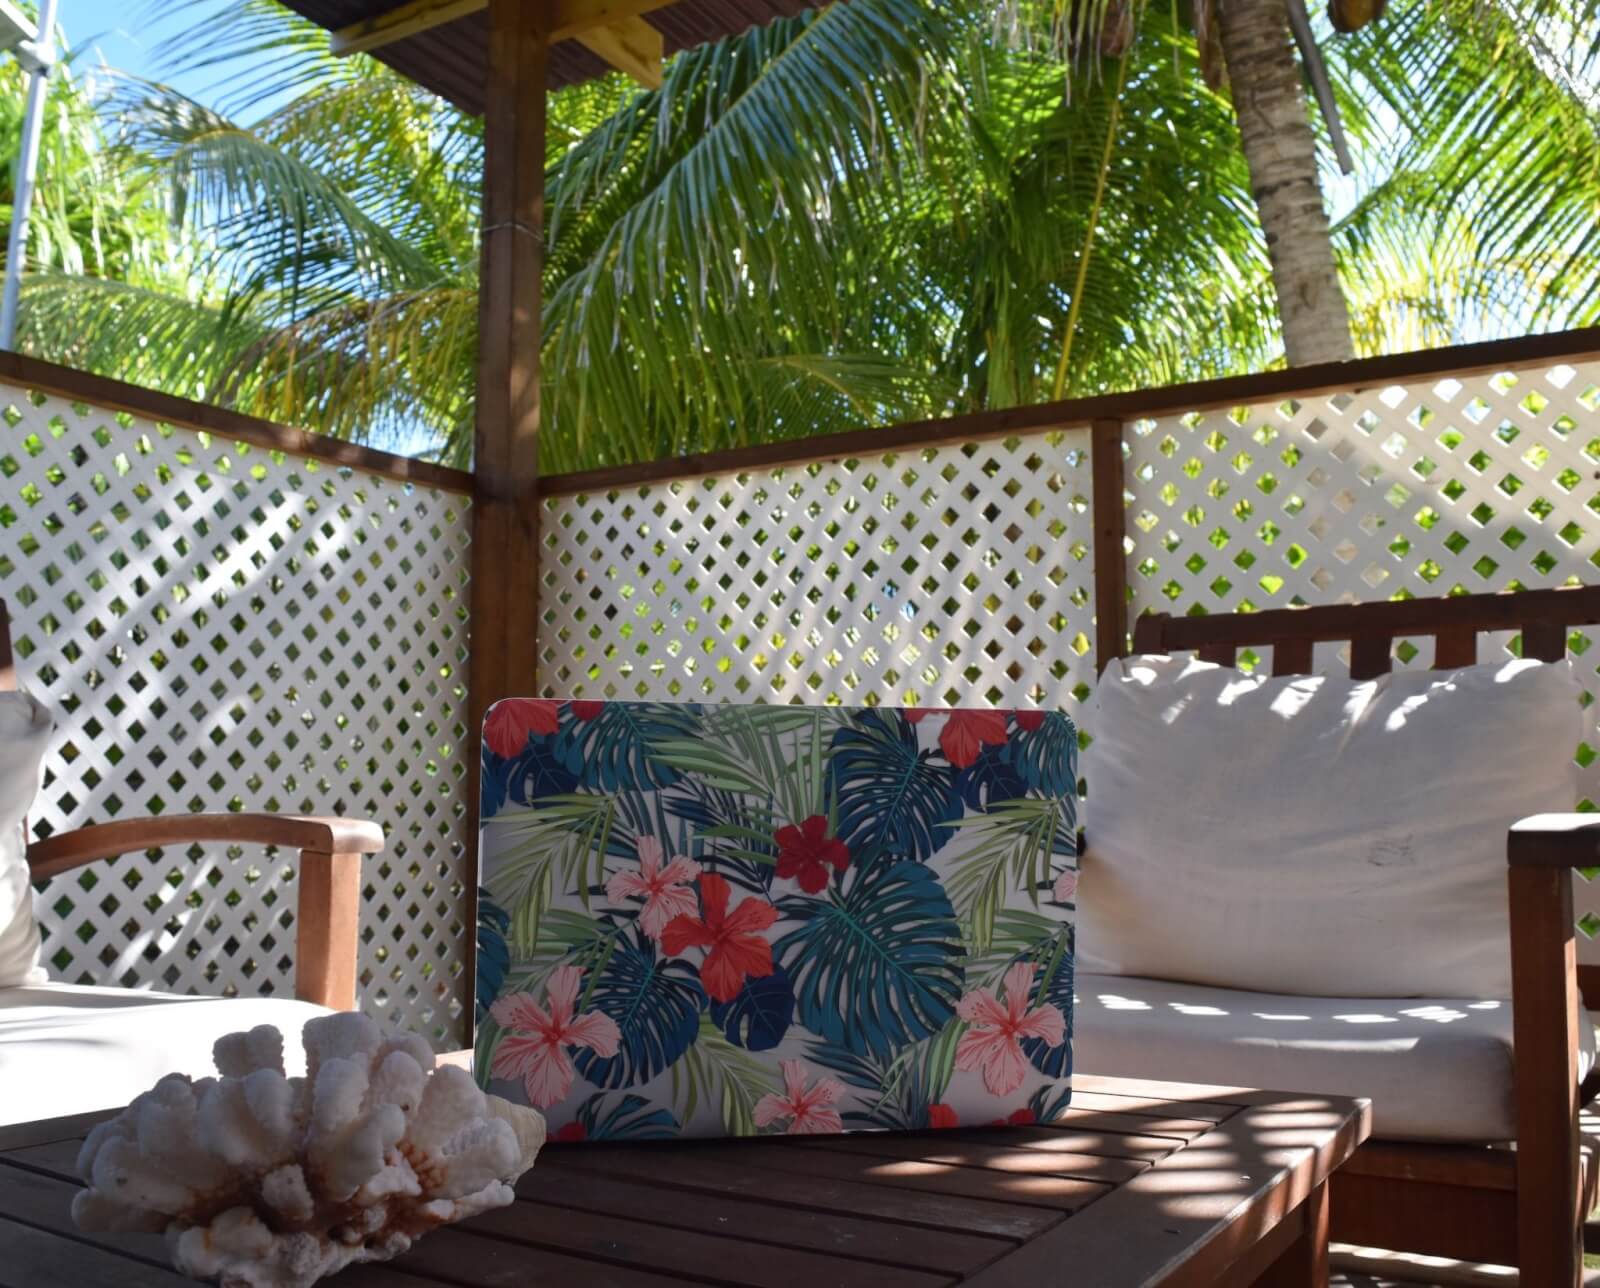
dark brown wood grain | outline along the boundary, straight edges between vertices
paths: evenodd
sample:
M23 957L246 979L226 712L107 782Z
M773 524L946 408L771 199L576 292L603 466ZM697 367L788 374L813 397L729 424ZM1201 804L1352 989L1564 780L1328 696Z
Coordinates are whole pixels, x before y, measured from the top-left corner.
M546 86L549 51L538 7L515 0L491 0L488 16L490 32L484 170L470 594L471 638L468 671L468 741L475 749L485 713L499 699L536 693L541 554L540 541L539 461ZM467 760L465 835L476 849L480 759L475 751ZM464 937L465 979L474 978L476 939ZM468 902L476 918L476 884L469 882Z
M309 432L63 366L15 352L0 350L0 380L112 411L127 412L143 418L205 432L230 440L416 484L461 493L472 492L471 473L388 453L358 444Z
M921 1288L960 1283L1059 1282L1062 1266L1072 1266L1071 1282L1175 1288L1202 1283L1243 1284L1269 1272L1268 1284L1312 1283L1326 1247L1318 1197L1323 1177L1345 1159L1367 1129L1365 1102L1084 1076L1087 1103L1049 1125L842 1137L547 1146L534 1169L516 1183L516 1203L428 1235L393 1263L352 1268L339 1276L355 1288L512 1288L581 1285L644 1288L690 1283L740 1288L786 1288L793 1284ZM70 1224L76 1153L89 1119L40 1124L0 1138L0 1220L29 1232L20 1266L62 1265L72 1277L38 1282L168 1288L191 1282L167 1271L162 1243L155 1236L81 1233ZM1102 1175L1095 1182L1050 1170L1058 1166Z
M1125 552L1126 518L1123 424L1116 418L1099 418L1091 424L1092 497L1094 524L1094 561L1097 668L1102 672L1112 659L1126 655L1128 648L1128 601L1127 560Z
M1454 377L1588 359L1600 354L1600 327L1334 363L1316 364L1249 375L1057 402L766 444L745 448L548 476L539 483L543 496L603 492L665 481L822 461L852 459L954 443L979 442L1057 429L1086 429L1097 420L1131 421L1170 413L1232 407L1274 399L1303 399L1335 392L1351 392L1432 377Z
M1516 1055L1515 1090L1518 1149L1516 1153L1518 1265L1524 1284L1577 1285L1582 1277L1581 1228L1586 1211L1580 1203L1579 1104L1579 1024L1584 1022L1576 983L1574 911L1571 873L1556 867L1523 866L1509 868L1514 1040Z

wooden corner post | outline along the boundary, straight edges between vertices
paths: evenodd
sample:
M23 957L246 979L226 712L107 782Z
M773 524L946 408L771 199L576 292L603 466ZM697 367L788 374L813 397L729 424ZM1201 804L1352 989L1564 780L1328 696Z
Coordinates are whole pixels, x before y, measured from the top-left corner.
M469 842L475 854L480 760L477 749L483 714L499 698L536 692L540 575L539 445L547 41L542 25L545 6L518 0L490 0L482 222L479 341L473 498L468 747ZM466 956L472 967L474 940L469 927Z
M1091 446L1097 670L1102 672L1113 658L1127 655L1128 609L1128 585L1125 548L1126 520L1123 426L1121 420L1101 418L1091 422Z

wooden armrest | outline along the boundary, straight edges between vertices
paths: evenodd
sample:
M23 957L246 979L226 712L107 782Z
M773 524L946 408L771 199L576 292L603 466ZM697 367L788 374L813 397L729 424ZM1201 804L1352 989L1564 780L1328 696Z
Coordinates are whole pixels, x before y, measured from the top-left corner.
M1530 816L1512 825L1508 841L1508 861L1512 867L1600 867L1600 814L1561 813Z
M1557 1256L1577 1257L1575 1246L1584 1217L1579 1157L1579 1033L1583 1018L1576 969L1572 867L1600 865L1600 817L1578 814L1545 814L1514 823L1508 834L1508 881L1513 1002L1514 1094L1516 1108L1518 1241L1523 1283L1556 1283Z
M27 854L33 881L44 880L93 861L157 847L197 843L260 844L324 853L376 853L384 849L385 837L379 824L363 820L260 814L231 813L175 815L133 819L85 826L30 843Z
M178 815L125 820L74 829L30 844L27 854L32 880L44 880L100 859L158 847L199 843L271 845L300 851L296 927L296 997L335 1009L350 1010L355 1008L361 857L384 849L384 832L376 823L353 819L231 813Z

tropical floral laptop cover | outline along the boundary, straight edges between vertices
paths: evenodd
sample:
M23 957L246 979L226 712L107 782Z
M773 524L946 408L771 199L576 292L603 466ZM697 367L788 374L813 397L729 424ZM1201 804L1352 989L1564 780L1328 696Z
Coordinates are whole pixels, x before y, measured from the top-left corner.
M1045 711L851 709L508 699L492 707L483 726L476 1069L488 1090L543 1109L556 1140L813 1133L1047 1121L1070 1099L1078 734L1068 716Z

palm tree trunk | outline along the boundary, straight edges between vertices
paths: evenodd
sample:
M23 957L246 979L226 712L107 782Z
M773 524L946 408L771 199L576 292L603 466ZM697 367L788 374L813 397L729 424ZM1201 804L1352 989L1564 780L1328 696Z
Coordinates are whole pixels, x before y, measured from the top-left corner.
M1284 0L1220 0L1221 43L1253 191L1268 246L1288 362L1293 365L1353 358L1348 310L1335 265L1329 224L1319 186L1315 148Z

